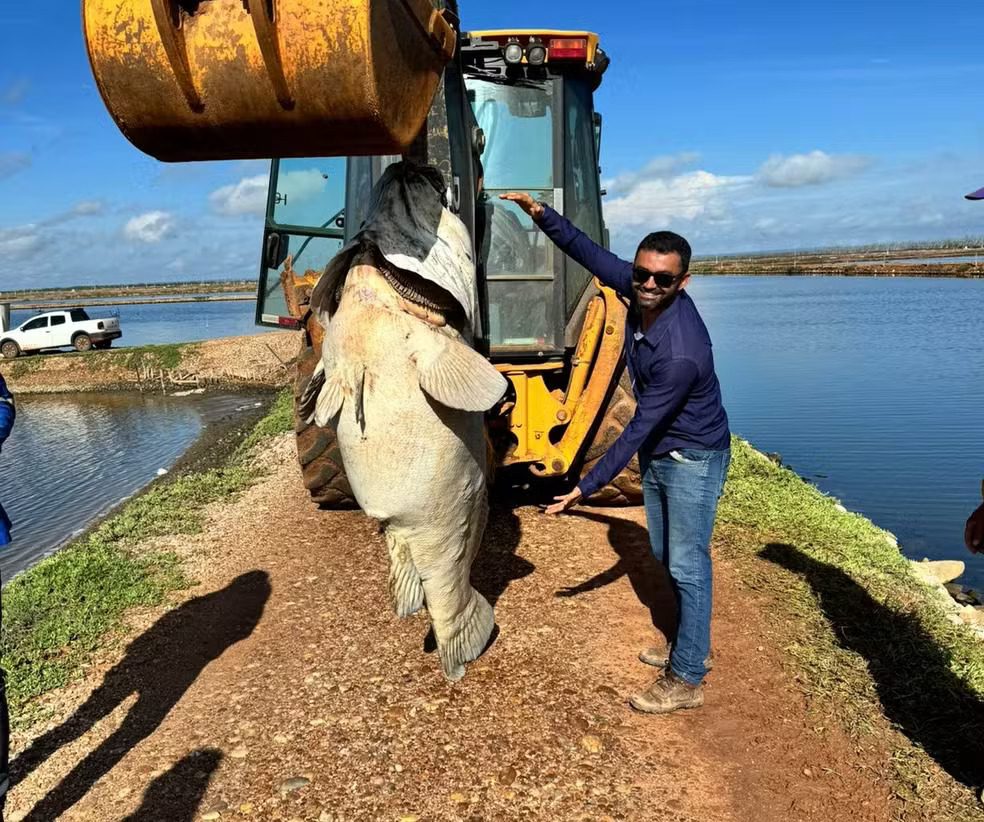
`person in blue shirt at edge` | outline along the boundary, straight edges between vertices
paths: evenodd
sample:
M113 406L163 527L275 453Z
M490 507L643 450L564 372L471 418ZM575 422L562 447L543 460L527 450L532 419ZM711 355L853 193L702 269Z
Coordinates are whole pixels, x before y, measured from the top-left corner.
M984 553L984 502L968 518L965 528L965 542L968 549L973 553ZM969 200L984 200L984 187L964 196ZM982 497L984 497L984 482L982 482Z
M627 319L625 356L637 402L636 413L618 440L570 493L557 497L546 513L560 514L605 486L638 454L643 478L643 495L653 554L666 567L678 606L676 637L667 637L668 645L641 652L640 660L665 671L647 690L630 698L633 708L655 714L703 705L702 683L709 663L712 602L711 536L718 502L730 462L730 432L713 363L711 340L695 305L686 292L691 249L684 237L664 230L644 237L631 264L601 247L553 209L522 192L499 195L518 204L562 251L632 303Z
M5 690L5 675L0 669L0 822L2 822L4 806L9 785L9 718ZM16 414L13 396L8 389L1 373L0 376L0 448L10 434ZM0 504L0 549L11 541L11 522Z

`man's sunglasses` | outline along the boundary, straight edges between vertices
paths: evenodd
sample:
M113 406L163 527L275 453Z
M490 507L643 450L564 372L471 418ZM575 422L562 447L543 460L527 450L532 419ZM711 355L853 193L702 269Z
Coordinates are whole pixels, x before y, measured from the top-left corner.
M652 277L655 281L658 287L665 289L670 287L676 282L684 277L685 273L679 275L666 272L653 272L640 267L634 267L632 271L632 277L634 281L639 284L645 284Z

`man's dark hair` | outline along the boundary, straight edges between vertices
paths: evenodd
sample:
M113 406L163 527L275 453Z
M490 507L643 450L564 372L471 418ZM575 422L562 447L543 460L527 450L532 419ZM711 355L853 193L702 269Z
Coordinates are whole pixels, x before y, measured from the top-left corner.
M638 251L651 251L663 254L676 253L680 256L682 264L682 273L686 273L689 269L689 265L692 252L691 247L687 240L680 235L669 231L660 231L648 234L639 244Z

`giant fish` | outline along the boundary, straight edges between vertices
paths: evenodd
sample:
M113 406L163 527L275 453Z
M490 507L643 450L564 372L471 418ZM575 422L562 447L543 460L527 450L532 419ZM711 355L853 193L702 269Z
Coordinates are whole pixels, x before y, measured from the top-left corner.
M390 561L389 586L395 611L401 618L427 606L443 671L453 681L464 675L464 665L481 655L495 626L493 608L470 583L470 569L479 549L488 516L486 438L483 413L501 400L508 383L471 345L478 300L472 244L465 225L443 203L444 182L437 170L404 162L389 166L373 190L368 215L355 238L330 262L313 293L311 305L325 329L322 357L301 406L320 426L334 425L347 477L359 506L383 526Z

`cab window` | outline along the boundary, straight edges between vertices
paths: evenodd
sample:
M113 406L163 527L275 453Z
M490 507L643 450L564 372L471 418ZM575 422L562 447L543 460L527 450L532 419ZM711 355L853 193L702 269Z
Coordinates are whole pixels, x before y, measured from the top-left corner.
M21 327L21 331L29 331L36 330L48 327L48 317L40 317L29 321Z
M584 80L572 78L565 85L565 125L566 139L564 188L566 216L591 239L600 244L604 242L598 170L598 139L592 107L592 95ZM572 314L581 296L591 280L590 272L568 258L566 272L566 308L568 318Z
M330 158L303 158L273 160L268 195L267 225L265 230L257 298L256 321L260 324L275 325L289 316L281 285L281 276L285 271L293 275L318 277L343 244L345 215L346 157Z
M538 200L554 205L554 168L555 98L553 81L507 84L473 76L465 81L475 116L486 137L486 147L482 156L484 192L478 232L480 240L479 255L484 270L488 299L488 335L490 346L539 350L556 346L555 287L555 250L551 243L516 204L498 199L502 192L525 191Z

